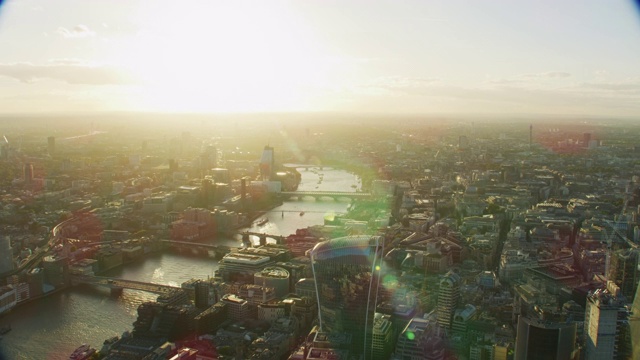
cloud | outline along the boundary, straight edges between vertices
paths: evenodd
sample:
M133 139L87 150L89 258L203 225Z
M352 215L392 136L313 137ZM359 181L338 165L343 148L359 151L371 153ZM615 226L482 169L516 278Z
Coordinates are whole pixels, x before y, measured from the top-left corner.
M566 78L571 76L571 74L566 72L562 72L552 71L553 72L549 72L538 74L542 77L553 78Z
M633 94L640 93L640 80L628 80L630 81L608 82L598 82L582 83L581 86L585 88L590 89L602 90L610 92L621 93L619 94L628 93Z
M515 78L526 79L538 79L559 78L566 78L571 76L571 74L566 72L550 71L548 72L536 73L522 74L515 77Z
M344 99L350 99L357 106L383 110L394 106L419 112L428 109L446 109L450 111L472 112L477 111L509 111L539 113L553 113L582 114L586 113L620 115L640 114L640 79L631 79L625 82L598 82L578 84L564 81L560 83L544 79L568 78L572 74L557 72L546 72L535 74L527 74L507 79L494 80L463 86L438 79L395 77L381 78L346 88L340 95Z
M10 77L25 83L32 83L44 79L52 79L71 84L98 85L125 84L131 82L130 78L122 71L117 68L104 65L93 65L82 62L76 59L55 59L46 64L42 65L28 63L0 63L0 76Z
M56 32L66 38L82 38L91 37L95 36L95 32L90 29L84 25L80 24L70 29L59 27Z
M364 86L370 88L376 88L390 90L405 90L418 89L435 84L441 79L437 78L417 77L394 76L390 76L388 77L382 77L374 79L365 84Z

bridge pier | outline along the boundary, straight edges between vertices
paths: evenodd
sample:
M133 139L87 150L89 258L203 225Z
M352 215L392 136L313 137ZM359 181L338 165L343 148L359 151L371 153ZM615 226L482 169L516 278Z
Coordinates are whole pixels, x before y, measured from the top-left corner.
M242 243L247 247L251 247L250 235L246 232L242 234Z
M266 239L267 239L266 235L264 234L263 234L259 236L259 242L261 246L265 246L267 243Z
M110 290L111 296L117 297L121 296L123 292L123 288L119 287L112 287Z

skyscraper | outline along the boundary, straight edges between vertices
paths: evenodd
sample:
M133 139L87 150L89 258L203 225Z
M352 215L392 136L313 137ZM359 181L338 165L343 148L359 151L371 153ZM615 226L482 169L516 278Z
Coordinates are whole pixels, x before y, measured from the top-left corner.
M620 288L611 281L607 281L607 290L599 289L589 294L587 298L585 313L584 331L585 343L585 360L608 359L617 359L621 352L626 352L625 336L625 332L628 331L628 312L625 306L626 301L620 292Z
M318 317L321 331L331 333L349 333L353 335L352 351L363 354L366 360L370 358L369 351L370 344L365 344L365 335L372 332L374 324L374 314L378 300L378 292L384 247L384 238L377 236L369 236L364 235L342 237L318 243L311 251L311 261L315 282L319 312Z
M30 163L25 163L23 167L23 177L25 184L31 184L33 180L34 176L34 169L32 164Z
M48 151L49 155L53 155L55 152L55 137L51 136L47 138L48 144Z
M620 287L620 292L624 295L628 302L632 302L634 298L640 277L640 272L638 268L639 262L639 253L638 249L623 249L614 252L611 256L609 279L614 282Z
M459 275L453 271L449 271L440 282L440 287L438 296L437 311L437 320L439 324L449 330L451 326L453 315L458 305L460 297L460 291L461 279Z
M413 318L407 325L398 337L396 345L394 360L406 359L413 360L443 360L445 357L445 344L444 340L445 336L443 329L433 319Z
M275 170L274 169L275 162L274 155L274 151L273 147L265 146L261 157L260 164L260 174L263 181L268 181L271 177Z
M11 247L10 238L9 236L0 236L0 274L10 271L14 269L13 256L13 251Z

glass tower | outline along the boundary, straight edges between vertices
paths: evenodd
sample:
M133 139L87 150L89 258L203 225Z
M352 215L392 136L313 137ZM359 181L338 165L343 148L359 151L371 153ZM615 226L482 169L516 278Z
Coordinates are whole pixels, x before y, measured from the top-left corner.
M380 282L380 275L384 250L384 237L360 235L337 238L319 243L311 250L311 261L315 282L319 313L319 321L320 331L328 333L348 333L353 335L353 342L351 350L365 355L365 359L370 358L367 349L371 348L365 342L366 334L371 333L374 325L374 315L378 300L378 293Z

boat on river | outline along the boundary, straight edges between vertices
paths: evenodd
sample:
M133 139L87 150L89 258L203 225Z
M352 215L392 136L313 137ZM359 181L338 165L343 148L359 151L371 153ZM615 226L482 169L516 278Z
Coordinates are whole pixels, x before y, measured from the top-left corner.
M89 359L96 353L96 349L93 348L86 344L83 344L79 347L69 356L69 360L84 360Z

